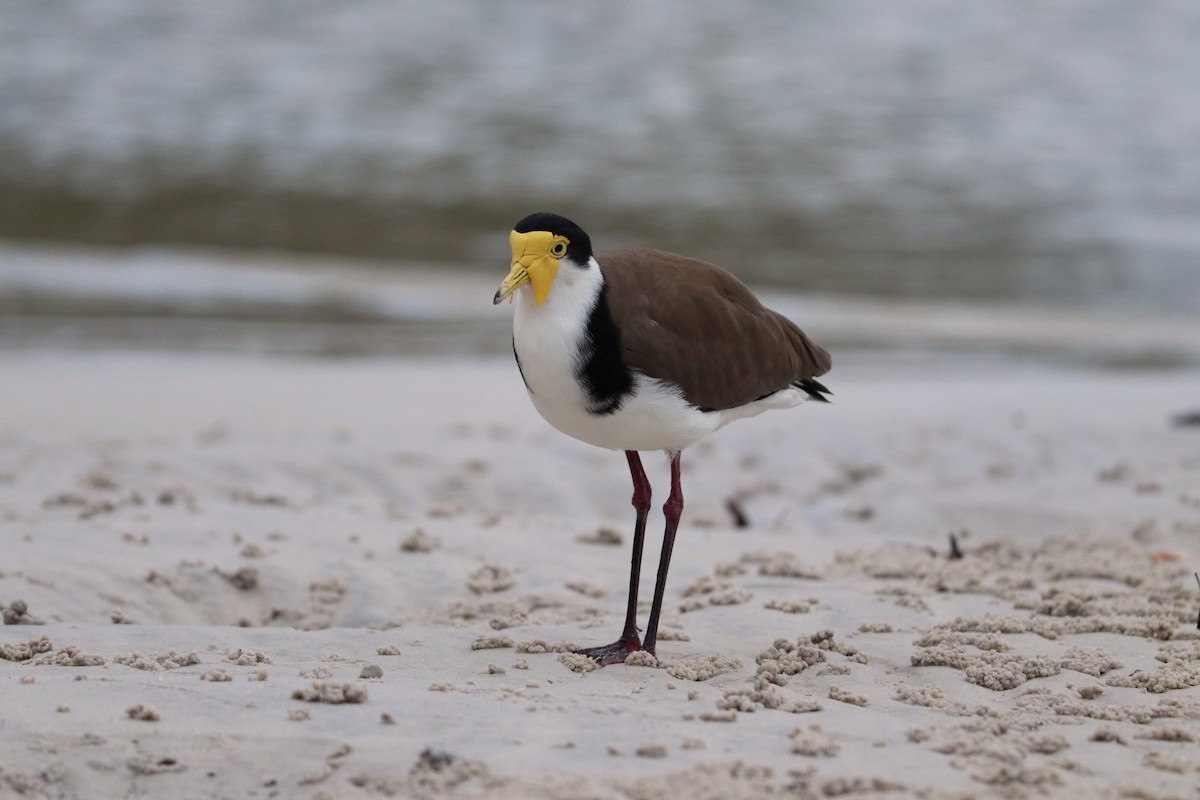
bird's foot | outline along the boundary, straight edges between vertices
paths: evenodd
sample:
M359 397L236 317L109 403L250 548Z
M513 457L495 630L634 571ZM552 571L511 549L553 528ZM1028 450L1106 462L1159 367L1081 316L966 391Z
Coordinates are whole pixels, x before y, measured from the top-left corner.
M580 649L575 652L592 658L602 666L618 663L623 663L629 655L642 649L640 640L636 634L623 636L615 642L605 645Z

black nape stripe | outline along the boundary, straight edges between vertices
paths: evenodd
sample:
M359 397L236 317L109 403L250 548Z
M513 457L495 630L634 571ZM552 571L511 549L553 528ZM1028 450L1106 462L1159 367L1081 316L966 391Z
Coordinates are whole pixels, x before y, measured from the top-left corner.
M584 352L586 359L577 372L577 376L587 393L590 401L589 411L594 414L605 415L613 413L619 409L623 401L633 390L633 375L621 360L620 343L620 333L612 319L606 298L607 288L603 285L588 320Z

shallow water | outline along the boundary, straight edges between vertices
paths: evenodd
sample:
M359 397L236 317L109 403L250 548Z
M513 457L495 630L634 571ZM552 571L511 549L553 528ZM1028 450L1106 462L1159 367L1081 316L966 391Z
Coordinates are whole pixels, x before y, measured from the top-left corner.
M487 272L440 264L410 262L382 270L377 263L346 259L154 248L137 249L0 244L0 350L135 350L249 353L305 357L411 356L444 355L511 358L511 307L491 303L504 267ZM876 376L986 370L995 366L1158 370L1200 368L1200 319L1126 311L1071 310L1058 307L958 301L925 302L797 292L785 287L757 286L756 291L766 304L796 321L834 355L838 373L861 368Z
M1200 71L1200 6L1188 0L1127 3L1062 0L1049 4L912 0L779 4L662 0L568 7L550 0L316 3L250 0L149 4L135 0L64 0L10 5L0 16L0 236L131 244L159 242L326 252L383 258L384 267L430 259L489 268L505 257L504 231L527 211L548 207L577 218L602 245L637 243L684 251L723 264L752 281L880 297L966 299L1192 313L1200 296L1200 95L1192 84Z

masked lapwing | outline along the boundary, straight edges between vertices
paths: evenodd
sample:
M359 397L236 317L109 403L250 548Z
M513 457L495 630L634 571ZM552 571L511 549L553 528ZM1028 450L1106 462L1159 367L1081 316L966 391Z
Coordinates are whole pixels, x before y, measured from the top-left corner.
M603 664L617 663L639 649L654 655L669 563L683 503L680 481L680 451L732 421L811 400L826 402L830 390L814 379L831 369L831 356L788 319L764 307L741 281L719 267L677 254L632 247L594 253L589 236L573 222L551 213L536 213L521 219L510 233L512 257L509 273L494 296L494 304L514 296L513 349L524 384L537 411L557 430L591 445L625 452L631 474L636 517L626 619L619 639L611 644L579 650ZM651 491L638 451L665 451L669 458L671 488L663 509L666 523L653 600L643 639L636 623L639 574Z

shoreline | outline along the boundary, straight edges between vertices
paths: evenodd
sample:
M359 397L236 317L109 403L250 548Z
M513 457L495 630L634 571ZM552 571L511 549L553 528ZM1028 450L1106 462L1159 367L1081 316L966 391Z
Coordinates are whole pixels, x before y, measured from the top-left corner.
M490 303L503 270L468 269L465 265L375 264L343 258L317 258L278 253L238 253L156 248L118 249L25 246L0 242L0 340L8 351L178 352L331 358L430 356L508 356L511 312ZM841 358L868 358L881 370L893 359L923 369L965 370L981 359L1005 368L1111 369L1115 371L1200 370L1200 323L1184 316L1133 310L1107 310L977 301L923 302L804 292L759 285L755 290L765 304L789 316Z

